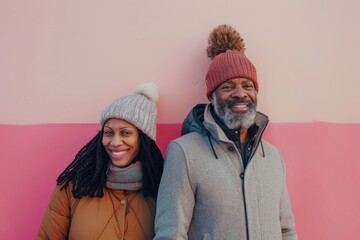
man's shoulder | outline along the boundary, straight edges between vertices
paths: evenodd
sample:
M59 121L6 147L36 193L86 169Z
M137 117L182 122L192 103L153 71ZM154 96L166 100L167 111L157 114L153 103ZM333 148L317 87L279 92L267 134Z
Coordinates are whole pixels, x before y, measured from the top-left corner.
M266 140L262 139L261 141L262 141L263 148L265 152L265 154L270 156L276 154L274 155L280 156L281 154L281 152L279 148Z
M191 132L171 141L169 145L169 149L173 147L182 149L184 152L197 154L196 153L205 151L209 148L207 135L205 136L199 133L195 132Z
M204 140L205 136L197 132L190 132L173 140L172 142L175 142L181 145L184 145L193 144L197 142L202 142Z
M273 149L277 149L278 151L278 147L264 139L260 140L262 141L263 145L269 148Z

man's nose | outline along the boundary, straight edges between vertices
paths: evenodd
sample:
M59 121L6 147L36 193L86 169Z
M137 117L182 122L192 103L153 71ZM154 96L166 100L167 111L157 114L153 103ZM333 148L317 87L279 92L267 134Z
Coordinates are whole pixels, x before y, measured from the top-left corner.
M247 94L245 90L242 86L238 86L234 88L232 93L232 97L237 98L235 97L242 99L248 96L247 95Z

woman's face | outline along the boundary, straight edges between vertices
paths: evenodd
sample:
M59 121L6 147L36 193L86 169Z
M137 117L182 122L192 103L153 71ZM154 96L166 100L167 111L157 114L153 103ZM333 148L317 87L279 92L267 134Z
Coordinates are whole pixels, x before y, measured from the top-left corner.
M103 132L102 143L112 162L116 166L120 167L124 167L128 166L131 162L137 155L139 151L140 143L139 132L137 128L131 124L124 120L120 119L110 119L105 122Z

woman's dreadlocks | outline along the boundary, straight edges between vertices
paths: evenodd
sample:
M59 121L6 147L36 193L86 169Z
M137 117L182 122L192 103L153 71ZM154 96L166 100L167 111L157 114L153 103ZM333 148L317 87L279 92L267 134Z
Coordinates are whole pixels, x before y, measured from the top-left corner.
M109 156L102 144L103 129L97 133L97 135L89 142L76 154L75 158L63 172L59 176L57 180L57 185L62 185L61 190L66 189L71 182L72 188L71 190L74 198L80 199L85 196L102 198L104 194L103 189L106 183L108 165L110 162ZM156 143L141 131L139 129L140 143L140 148L137 158L142 162L143 170L143 190L144 196L148 196L156 199L163 168L164 159Z
M143 188L144 196L149 196L155 199L157 198L157 195L161 177L162 176L164 159L160 150L154 141L146 135L139 130L140 136L140 150L138 155L138 159L142 162L144 178L143 176Z

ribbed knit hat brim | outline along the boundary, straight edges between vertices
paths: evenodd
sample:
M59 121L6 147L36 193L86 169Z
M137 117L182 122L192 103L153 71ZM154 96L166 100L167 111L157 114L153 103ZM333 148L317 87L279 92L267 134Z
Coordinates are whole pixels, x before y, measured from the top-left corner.
M109 119L115 118L124 120L130 123L139 129L150 138L155 141L156 139L156 103L158 94L156 85L152 83L147 83L147 85L143 84L144 87L138 87L136 91L130 95L121 97L117 99L111 104L105 108L101 115L100 120L100 124L102 128L105 122Z
M207 92L206 94L208 98L214 90L225 81L235 78L246 78L253 81L256 91L260 90L259 89L256 71L255 67L242 52L231 50L227 50L226 52L218 55L213 59L209 67L206 77Z

